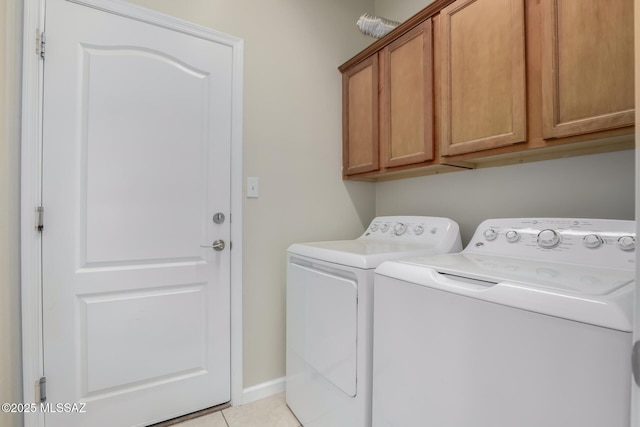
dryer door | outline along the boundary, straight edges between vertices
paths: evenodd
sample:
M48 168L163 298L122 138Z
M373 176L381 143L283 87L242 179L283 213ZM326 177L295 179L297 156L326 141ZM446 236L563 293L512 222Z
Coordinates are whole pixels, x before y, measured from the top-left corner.
M288 346L313 369L349 396L356 396L357 290L357 281L355 276L350 272L313 265L302 265L291 262L289 266L288 277Z

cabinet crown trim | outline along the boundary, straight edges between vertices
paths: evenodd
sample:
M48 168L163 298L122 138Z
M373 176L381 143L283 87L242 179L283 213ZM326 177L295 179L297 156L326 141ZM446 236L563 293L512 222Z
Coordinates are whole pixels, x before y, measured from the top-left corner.
M414 27L421 24L422 22L438 13L444 8L456 0L436 0L402 23L385 36L373 43L355 56L337 68L342 72L371 55L374 54Z

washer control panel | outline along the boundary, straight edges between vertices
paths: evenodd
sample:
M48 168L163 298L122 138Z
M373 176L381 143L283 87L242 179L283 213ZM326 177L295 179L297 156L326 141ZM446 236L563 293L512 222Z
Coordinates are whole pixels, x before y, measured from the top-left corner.
M619 268L632 268L635 261L636 237L636 221L594 219L543 218L506 218L487 220L480 224L465 251L490 255L540 259ZM615 260L615 266L610 263Z
M419 216L387 216L375 218L360 239L374 240L378 241L385 240L392 241L395 243L422 243L439 239L453 228L458 234L458 224L447 218Z

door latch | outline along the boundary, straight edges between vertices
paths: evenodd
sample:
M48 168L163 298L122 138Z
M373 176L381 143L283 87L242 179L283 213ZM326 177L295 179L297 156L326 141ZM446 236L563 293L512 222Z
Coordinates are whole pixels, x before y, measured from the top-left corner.
M221 212L217 212L219 213L214 214L213 218L213 222L216 224L220 224L224 223L225 219L225 215Z

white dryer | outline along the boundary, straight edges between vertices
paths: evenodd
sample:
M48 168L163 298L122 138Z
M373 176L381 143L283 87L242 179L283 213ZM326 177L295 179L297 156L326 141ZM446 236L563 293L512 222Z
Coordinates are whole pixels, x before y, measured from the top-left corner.
M506 427L628 427L631 383L630 361L635 260L635 221L580 219L544 219L495 219L482 222L464 251L458 254L431 256L384 263L377 269L375 277L373 399L373 426Z
M362 236L354 240L294 244L288 249L287 296L286 400L291 410L305 427L371 427L371 374L373 281L374 269L382 262L390 259L456 251L462 250L457 222L444 218L413 216L376 217Z

